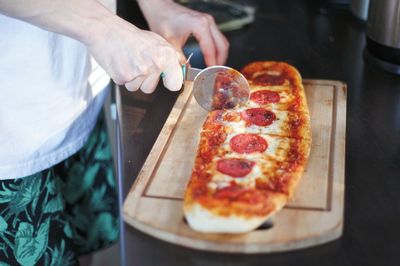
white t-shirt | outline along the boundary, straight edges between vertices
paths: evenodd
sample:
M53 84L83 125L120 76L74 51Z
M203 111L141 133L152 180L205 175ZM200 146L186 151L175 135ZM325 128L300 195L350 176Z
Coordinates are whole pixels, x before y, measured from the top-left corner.
M87 49L82 43L70 38L43 30L30 24L0 14L0 179L10 179L30 175L45 169L67 158L80 149L87 139L95 123L106 93L104 89L111 80L107 75L90 56Z

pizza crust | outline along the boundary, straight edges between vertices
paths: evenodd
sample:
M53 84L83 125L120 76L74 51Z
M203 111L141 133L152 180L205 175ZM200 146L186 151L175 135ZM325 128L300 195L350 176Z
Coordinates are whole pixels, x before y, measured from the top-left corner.
M255 229L261 225L268 217L259 217L247 218L236 215L226 216L220 216L215 214L197 203L194 203L189 210L185 210L185 216L187 221L191 228L197 231L207 233L244 233Z
M244 206L233 208L228 208L228 212L222 215L217 209L207 208L195 201L191 201L189 202L185 200L184 207L184 211L186 219L191 228L197 231L205 233L232 233L232 234L249 232L256 229L260 226L277 212L282 209L287 201L287 197L283 194L278 194L269 200L272 207L270 211L262 215L255 215L251 216L243 214L239 209L244 207Z

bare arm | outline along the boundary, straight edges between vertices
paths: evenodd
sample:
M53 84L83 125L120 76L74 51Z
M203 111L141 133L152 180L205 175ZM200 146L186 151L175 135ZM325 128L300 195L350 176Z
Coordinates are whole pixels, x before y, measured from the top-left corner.
M86 44L90 44L91 40L94 36L99 35L102 31L106 31L108 26L108 21L112 21L114 15L98 2L93 0L87 0L83 1L77 0L64 1L58 0L0 0L0 12L4 14L24 21L40 27L46 30L59 33L76 39Z
M113 14L96 0L70 0L66 1L56 0L0 0L0 12L4 14L27 22L40 27L46 30L56 32L73 38L85 44L95 58L117 84L124 84L129 90L136 90L140 88L147 93L151 93L157 84L161 72L165 73L164 85L171 90L178 90L182 84L182 74L176 50L164 39L155 33L141 30Z

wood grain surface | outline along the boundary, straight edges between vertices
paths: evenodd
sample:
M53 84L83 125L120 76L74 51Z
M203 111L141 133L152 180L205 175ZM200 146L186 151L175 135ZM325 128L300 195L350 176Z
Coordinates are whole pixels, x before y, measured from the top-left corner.
M286 207L273 218L271 228L259 229L249 233L236 235L198 233L190 229L184 220L182 207L184 190L191 173L199 138L199 133L207 113L195 101L192 95L191 82L185 83L185 88L178 98L162 130L125 201L123 211L125 221L139 230L166 241L187 247L218 252L257 253L297 249L323 243L338 238L342 234L343 220L346 113L346 85L339 81L319 80L303 80L311 116L311 122L313 141L308 165L293 197Z

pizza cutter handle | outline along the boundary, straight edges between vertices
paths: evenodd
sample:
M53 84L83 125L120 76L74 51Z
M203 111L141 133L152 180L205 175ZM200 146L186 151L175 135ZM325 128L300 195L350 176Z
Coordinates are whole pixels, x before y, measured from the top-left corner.
M186 79L187 81L187 72L189 65L190 60L193 55L193 53L191 53L188 57L187 61L186 62L186 63L181 65L183 77L184 82ZM165 77L165 73L163 72L161 72L160 77L163 78Z
M183 77L183 81L185 81L187 78L186 79L187 75L187 64L182 64L184 65L181 65ZM161 72L160 77L163 79L165 77L165 73L163 72Z

